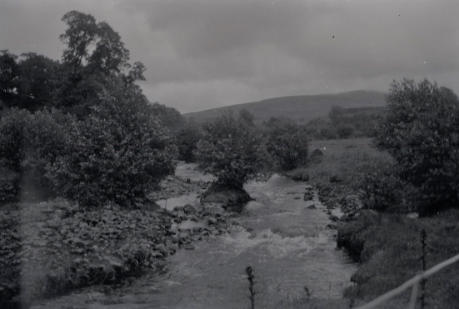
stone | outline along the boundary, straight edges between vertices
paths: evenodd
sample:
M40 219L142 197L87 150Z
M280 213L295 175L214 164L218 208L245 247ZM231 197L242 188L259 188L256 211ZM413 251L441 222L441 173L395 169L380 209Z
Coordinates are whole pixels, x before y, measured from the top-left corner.
M227 210L237 212L241 212L246 204L252 199L245 190L241 189L228 187L223 185L213 184L201 197L201 203L206 204L210 203L214 203L221 204Z
M334 222L338 222L339 220L339 218L338 217L334 215L330 215L330 220Z
M188 215L195 214L197 211L195 207L189 204L186 204L183 208L184 213Z

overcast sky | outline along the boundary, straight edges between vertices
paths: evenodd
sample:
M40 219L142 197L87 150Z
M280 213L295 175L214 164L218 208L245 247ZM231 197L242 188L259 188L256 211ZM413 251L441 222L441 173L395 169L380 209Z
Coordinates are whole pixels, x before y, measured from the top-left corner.
M186 112L286 95L329 93L360 89L387 90L391 81L402 77L431 78L459 93L459 0L96 0L0 0L0 48L16 53L34 51L59 60L63 46L57 37L66 29L60 19L65 12L75 9L95 16L98 21L106 20L120 35L131 53L131 60L143 62L147 68L147 81L141 85L149 99L174 107L182 112Z

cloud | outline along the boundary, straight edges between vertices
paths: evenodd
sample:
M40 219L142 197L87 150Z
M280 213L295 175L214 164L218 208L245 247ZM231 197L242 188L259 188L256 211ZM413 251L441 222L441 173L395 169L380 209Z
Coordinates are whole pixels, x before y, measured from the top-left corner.
M356 89L387 89L391 79L403 77L430 78L459 91L459 19L455 18L459 10L459 2L455 0L215 0L104 0L96 1L20 0L4 0L0 5L0 46L15 51L35 50L57 58L62 47L56 36L65 29L59 19L67 10L76 9L91 13L99 20L106 20L120 33L131 53L132 59L144 62L147 67L147 82L142 85L149 98L178 108L182 111L190 111L276 96L341 91Z

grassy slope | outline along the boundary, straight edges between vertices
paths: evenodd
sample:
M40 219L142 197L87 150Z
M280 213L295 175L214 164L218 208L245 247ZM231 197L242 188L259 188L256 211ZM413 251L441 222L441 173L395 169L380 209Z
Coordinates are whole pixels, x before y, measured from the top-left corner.
M304 123L316 118L326 116L333 106L352 107L380 107L385 105L385 98L383 93L371 91L355 91L336 94L313 95L293 96L267 99L261 101L235 105L186 114L185 116L192 118L199 122L201 122L215 118L226 112L230 111L237 113L242 109L246 109L254 115L257 122L261 122L267 120L271 117L287 117L298 121Z
M411 219L403 215L380 214L367 210L361 212L360 216L353 221L340 223L339 232L341 237L347 237L348 246L358 247L359 257L361 264L353 279L357 286L347 291L347 296L358 299L358 303L371 299L397 286L416 274L421 268L420 257L421 253L420 230L425 229L427 233L427 250L426 259L428 268L459 252L459 211L451 211L439 215L433 218ZM300 171L308 174L312 183L319 187L323 199L328 206L332 207L341 201L344 196L356 193L361 175L372 168L377 162L390 161L390 157L371 146L371 141L367 139L351 139L347 140L312 141L310 150L321 149L324 154L322 162L314 164ZM437 275L427 282L426 287L427 308L457 308L459 303L459 264ZM410 294L406 294L388 304L383 308L396 308L403 307ZM341 181L337 183L330 183L331 176L337 176Z
M310 154L317 148L324 154L320 163L311 163L305 168L300 168L289 173L292 174L304 174L309 176L311 183L317 187L321 196L322 201L330 208L334 208L338 202L348 195L355 195L360 180L363 174L370 170L380 162L390 162L391 160L388 154L380 152L372 146L370 138L356 138L352 139L313 141L310 144ZM329 181L334 177L337 181Z

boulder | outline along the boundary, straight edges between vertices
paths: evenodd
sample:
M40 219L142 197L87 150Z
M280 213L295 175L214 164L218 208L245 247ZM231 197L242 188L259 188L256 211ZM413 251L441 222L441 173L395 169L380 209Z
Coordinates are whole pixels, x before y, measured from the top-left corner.
M183 210L185 214L189 215L194 214L196 214L197 211L195 207L189 204L185 204L187 205L183 206Z
M206 204L210 203L214 203L221 204L225 209L237 212L241 212L247 202L251 201L252 199L245 190L241 188L237 188L231 187L215 184L213 184L201 197L201 203Z

